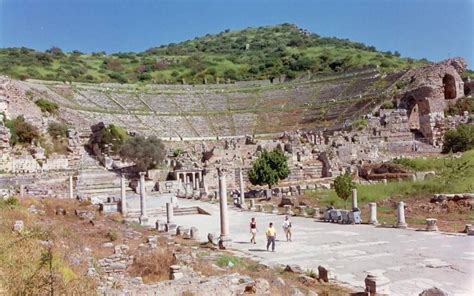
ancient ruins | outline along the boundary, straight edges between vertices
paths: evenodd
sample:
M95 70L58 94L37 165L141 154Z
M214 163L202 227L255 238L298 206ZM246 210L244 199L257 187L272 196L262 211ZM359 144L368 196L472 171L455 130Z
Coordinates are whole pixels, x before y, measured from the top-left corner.
M350 171L359 184L372 184L404 179L419 180L430 177L432 172L413 173L385 163L403 155L417 155L440 152L444 133L462 123L472 122L472 114L445 116L445 109L459 99L471 95L472 82L461 78L466 65L462 58L454 58L438 63L390 75L382 74L376 69L366 69L313 80L267 83L257 81L235 84L197 85L152 85L140 86L107 84L63 83L30 80L18 81L3 76L0 81L0 197L17 195L42 198L67 197L99 205L102 213L121 213L125 221L191 239L207 239L222 249L234 248L243 235L235 233L237 217L241 214L246 219L255 214L262 220L281 214L296 215L298 223L321 221L342 223L379 225L376 202L370 203L369 217L362 217L358 205L357 189L352 192L352 210L309 208L297 198L316 189L331 189L335 177ZM131 168L132 164L106 152L98 159L84 149L99 122L123 127L132 135L155 135L165 142L166 158L159 168L136 174ZM67 133L67 154L45 156L44 148L37 143L27 150L9 145L10 130L2 123L19 115L45 133L50 121L60 120L72 126ZM290 176L272 188L253 186L249 181L248 172L261 151L280 148L288 158ZM377 295L388 294L389 279L375 272L364 276L360 273L355 278L338 278L347 283L362 283L367 292L377 291ZM127 246L115 245L115 258L105 259L97 263L112 273L126 268L132 259L127 255ZM60 112L54 116L42 113L34 103L32 97L45 97L59 105ZM397 204L396 228L404 229L408 227L405 217L406 206L403 201ZM436 219L426 217L426 232L438 233ZM319 278L328 282L328 271L337 269L320 264ZM180 266L174 266L172 273L177 278L184 276ZM202 222L186 220L188 215L203 215ZM218 212L219 225L205 219ZM467 193L459 198L472 202L473 195ZM240 283L247 279L216 279ZM151 237L148 244L156 246L156 239ZM216 230L219 237L206 235ZM398 289L404 284L397 282L392 285ZM285 249L299 263L298 256ZM404 236L403 230L396 230L397 235ZM264 257L264 262L271 262L272 258ZM464 294L467 285L458 290ZM14 227L19 231L23 226L19 224ZM453 238L453 245L462 244ZM359 241L369 247L372 243ZM359 253L360 258L371 255ZM144 285L139 281L130 285Z

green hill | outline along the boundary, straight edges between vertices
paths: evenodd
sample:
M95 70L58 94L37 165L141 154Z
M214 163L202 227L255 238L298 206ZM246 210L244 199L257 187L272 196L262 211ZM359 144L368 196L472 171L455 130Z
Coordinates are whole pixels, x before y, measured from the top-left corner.
M408 58L401 58L398 52L379 52L374 47L343 39L321 37L290 24L283 24L276 26L252 28L236 31L226 30L218 34L201 37L175 44L164 45L138 53L116 53L107 55L103 52L85 54L78 51L64 52L59 48L54 47L44 52L26 48L8 48L0 49L0 73L19 79L31 78L49 80L91 82L109 82L132 83L136 82L155 83L191 83L195 84L245 80L272 79L283 76L287 79L292 79L305 74L314 74L340 72L369 67L377 67L384 72L391 72L427 63L427 60L416 60Z

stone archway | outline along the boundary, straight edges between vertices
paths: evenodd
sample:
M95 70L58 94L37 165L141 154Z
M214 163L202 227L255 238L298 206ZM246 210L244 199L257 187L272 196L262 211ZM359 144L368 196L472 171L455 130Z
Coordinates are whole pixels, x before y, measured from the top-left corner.
M450 100L455 99L457 95L456 90L456 84L455 80L453 76L449 74L446 74L443 78L442 82L443 82L444 93L444 97L446 100Z
M408 100L407 101L407 112L409 128L411 131L420 130L420 109L418 104L414 96L410 96Z

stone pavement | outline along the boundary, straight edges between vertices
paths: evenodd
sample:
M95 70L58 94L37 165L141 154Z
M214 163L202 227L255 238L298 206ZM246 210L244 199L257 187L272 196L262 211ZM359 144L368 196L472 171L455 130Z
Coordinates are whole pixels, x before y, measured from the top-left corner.
M316 270L319 265L325 265L339 282L346 283L360 290L364 289L364 279L368 271L382 274L390 280L391 295L417 295L425 289L435 286L443 289L451 295L474 295L474 237L388 228L378 228L368 225L345 225L317 222L310 218L292 217L293 226L293 242L286 242L281 226L284 216L264 213L244 211L230 207L229 212L230 237L232 241L232 248L242 251L267 264L297 264L303 268ZM203 241L209 232L219 236L219 205L196 201L179 199L180 207L193 206L200 206L212 215L175 216L175 222L186 227L197 227ZM273 222L277 230L276 253L266 251L265 229L269 222ZM248 226L251 217L255 217L258 225L257 244L250 244L250 237ZM168 198L149 197L149 208L162 206ZM135 198L129 201L133 209L139 206ZM153 222L157 219L149 219Z

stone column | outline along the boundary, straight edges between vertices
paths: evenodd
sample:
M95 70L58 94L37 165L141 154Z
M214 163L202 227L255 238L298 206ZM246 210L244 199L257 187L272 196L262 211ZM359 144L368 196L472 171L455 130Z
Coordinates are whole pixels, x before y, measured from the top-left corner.
M19 186L19 192L20 198L23 198L24 196L24 191L25 185L21 184Z
M255 201L252 197L252 199L250 199L250 205L249 209L252 211L255 210Z
M377 207L376 203L372 202L373 203L369 203L369 209L370 215L369 224L376 225L378 225L377 214Z
M122 173L121 178L121 211L123 216L126 216L127 214L126 194L126 184L125 186L126 181L125 177Z
M399 201L397 212L397 223L396 227L399 228L407 228L407 224L405 220L405 211L404 206L405 206L403 201L401 201L400 203Z
M73 187L73 176L69 176L69 198L72 199L74 198Z
M239 170L240 192L240 204L243 208L245 204L245 193L244 189L243 172L241 167Z
M166 203L166 211L167 223L172 223L174 219L173 204L171 202L167 202L169 203Z
M357 189L353 188L355 189L352 189L352 209L358 208L358 202Z
M226 176L227 170L223 168L219 168L221 169L218 169L219 183L220 199L220 214L221 236L221 240L227 240L229 235L229 230L227 212L227 191Z
M314 208L313 218L317 220L320 220L321 216L320 215L320 208Z
M366 287L365 292L366 292L370 295L389 295L390 293L389 288L390 280L387 278L381 275L373 274L368 274L365 279L365 285Z
M143 226L144 225L148 222L148 218L146 214L147 210L146 199L145 177L146 172L141 172L139 173L140 177L140 211L141 213L140 218L140 222Z

